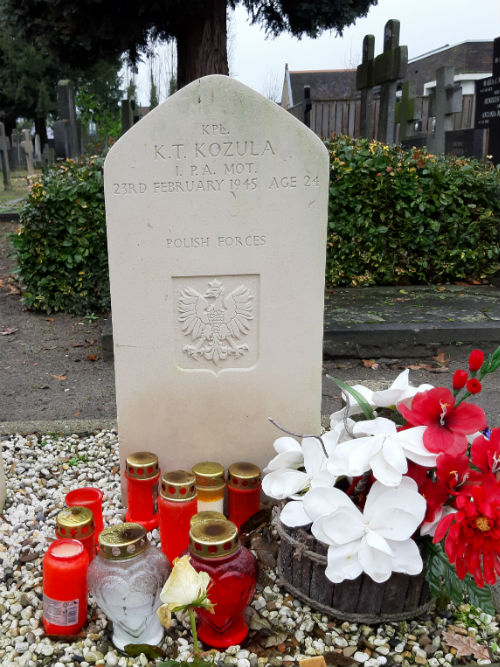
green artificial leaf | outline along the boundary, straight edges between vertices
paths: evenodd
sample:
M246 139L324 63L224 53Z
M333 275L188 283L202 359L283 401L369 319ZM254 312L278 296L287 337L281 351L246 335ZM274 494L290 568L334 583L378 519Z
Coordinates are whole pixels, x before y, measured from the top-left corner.
M165 655L164 651L157 646L146 644L126 644L123 650L126 654L131 657L138 657L142 653L150 660L155 660L156 658L160 658ZM179 664L174 661L174 665Z
M332 377L334 376L327 375L326 377L331 380L336 384L343 390L349 394L355 399L362 411L366 419L374 419L375 415L371 407L364 397L356 390L352 387L339 379Z
M170 660L164 661L157 663L157 667L180 667L181 663L178 661L171 659Z
M495 609L492 603L491 594L491 588L486 585L482 588L478 587L472 576L468 574L464 579L465 589L470 602L476 607L478 607L489 614L495 615Z

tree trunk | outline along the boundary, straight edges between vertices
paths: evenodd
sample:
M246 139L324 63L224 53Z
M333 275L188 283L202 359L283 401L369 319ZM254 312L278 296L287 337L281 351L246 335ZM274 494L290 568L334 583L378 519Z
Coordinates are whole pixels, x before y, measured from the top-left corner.
M36 117L34 120L35 128L35 133L40 136L40 142L42 148L48 141L47 137L46 120L45 118Z
M194 80L209 74L228 74L227 50L226 5L226 0L206 0L195 17L189 17L184 28L176 35L177 41L178 70L177 83L179 89Z

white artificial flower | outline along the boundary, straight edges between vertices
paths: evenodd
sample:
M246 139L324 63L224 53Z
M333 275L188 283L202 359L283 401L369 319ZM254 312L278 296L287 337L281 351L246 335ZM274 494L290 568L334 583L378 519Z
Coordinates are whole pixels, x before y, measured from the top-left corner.
M354 579L365 571L377 584L386 581L394 571L417 575L424 566L417 546L410 537L424 518L427 503L418 492L417 484L410 478L404 477L398 487L387 487L377 481L373 484L367 497L363 513L359 510L345 493L335 488L316 488L309 491L304 500L304 511L313 522L311 530L316 538L329 546L326 576L335 584L347 579Z
M417 387L414 386L409 383L409 369L407 369L399 374L392 384L388 389L373 392L372 397L374 407L385 407L396 406L402 403L410 407L411 401L415 394L424 391L435 388L431 385L427 384L423 384Z
M270 472L263 478L262 487L265 494L275 499L282 500L314 486L333 486L336 480L335 476L328 471L326 466L327 460L323 447L317 438L307 437L302 440L303 463L304 471L281 467Z
M277 454L268 464L262 472L267 473L282 468L297 468L303 466L303 453L300 444L292 437L284 436L286 437L281 437L274 441L273 446Z
M207 597L207 593L211 580L209 574L203 571L197 572L190 563L190 556L187 555L174 560L174 566L160 594L160 599L163 603L156 611L162 625L169 629L171 622L171 613L191 607L203 607L213 613L213 605Z
M349 416L363 413L363 411L353 396L349 395L348 398L349 404L330 415L330 427L332 430L338 422L342 422L345 416L349 417ZM353 385L352 388L358 392L367 402L372 408L376 406L373 401L373 391L362 385Z
M334 475L338 476L343 475L358 476L371 469L375 478L383 484L392 487L399 485L403 475L408 469L407 458L422 466L429 467L435 467L437 455L428 451L423 444L423 436L426 426L419 426L404 430L398 432L395 423L388 419L379 417L372 420L361 421L354 424L352 432L360 437L338 444L327 466L329 471Z

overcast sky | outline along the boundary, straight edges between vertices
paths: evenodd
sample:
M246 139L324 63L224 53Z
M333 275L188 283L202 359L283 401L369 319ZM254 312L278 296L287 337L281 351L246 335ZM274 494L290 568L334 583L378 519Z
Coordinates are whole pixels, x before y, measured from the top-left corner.
M293 70L328 69L341 69L355 67L360 63L362 41L365 34L375 34L375 55L381 52L383 45L383 29L386 22L393 17L401 21L400 44L408 46L409 59L447 44L452 45L471 40L490 40L500 35L500 3L496 0L379 0L365 18L358 19L354 25L344 30L343 38L338 37L333 33L324 33L316 40L306 38L298 40L284 34L275 39L267 38L261 27L249 25L246 11L239 5L235 11L230 24L229 50L231 75L247 85L268 96L274 96L280 99L285 63ZM140 103L147 104L149 100L149 78L141 73L138 81Z

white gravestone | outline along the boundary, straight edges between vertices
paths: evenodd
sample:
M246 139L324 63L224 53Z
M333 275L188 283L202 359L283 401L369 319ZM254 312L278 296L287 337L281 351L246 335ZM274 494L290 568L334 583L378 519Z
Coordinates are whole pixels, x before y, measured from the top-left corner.
M323 309L328 187L328 152L319 138L287 112L249 88L226 76L214 75L197 80L176 93L129 130L111 149L105 162L105 186L119 436L122 462L129 453L143 449L158 453L162 469L189 468L200 460L216 460L226 466L241 459L264 465L273 454L272 442L282 434L268 422L268 415L295 432L320 432Z

